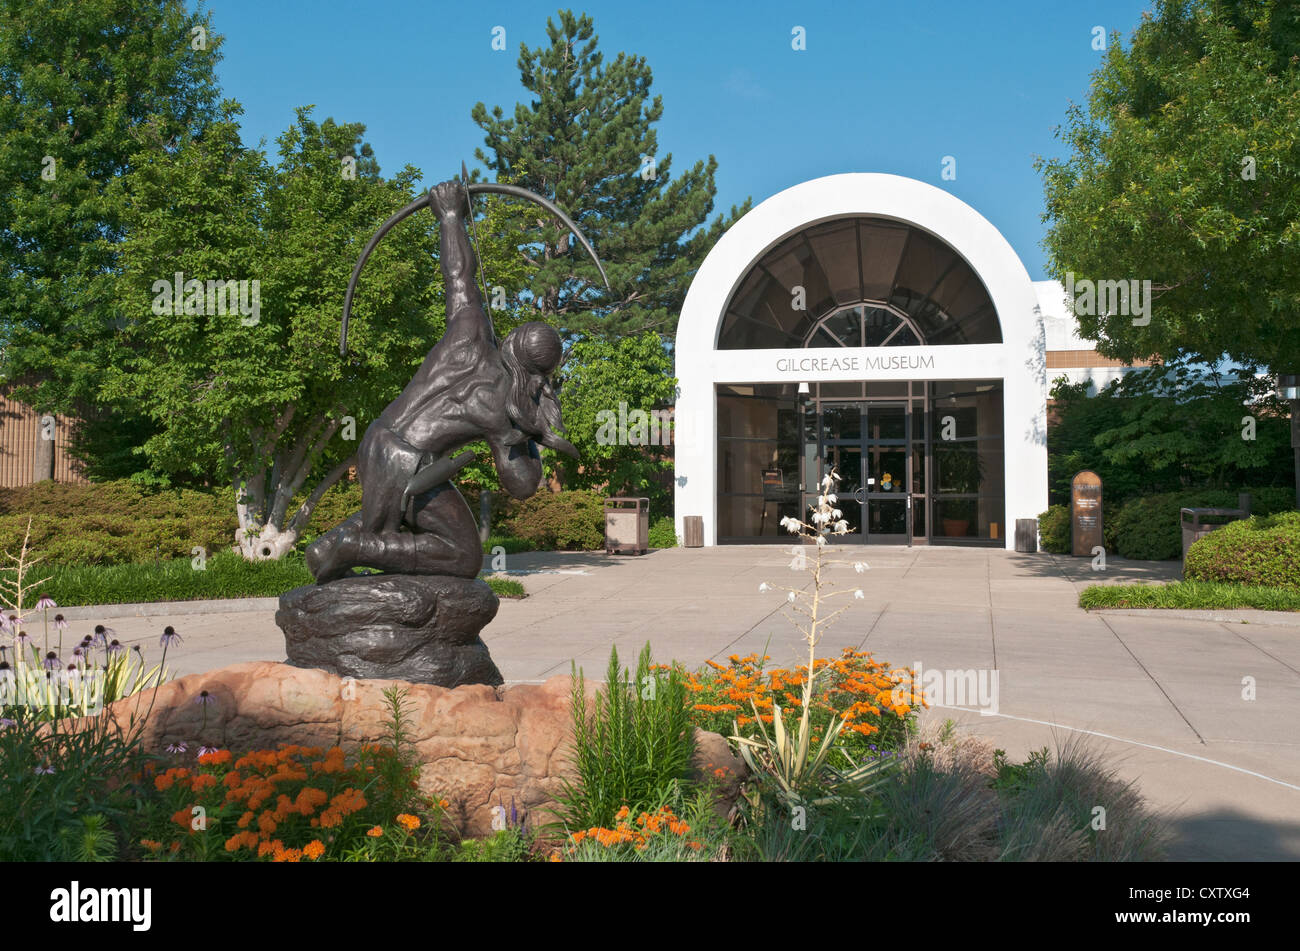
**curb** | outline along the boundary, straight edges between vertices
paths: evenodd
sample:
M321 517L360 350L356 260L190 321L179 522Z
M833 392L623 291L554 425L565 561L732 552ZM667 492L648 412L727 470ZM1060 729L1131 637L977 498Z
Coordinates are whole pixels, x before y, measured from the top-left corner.
M113 604L62 607L58 610L69 621L105 619L109 618L167 616L276 610L279 606L279 597L245 598Z
M1202 610L1158 608L1100 608L1087 611L1088 614L1107 616L1122 616L1150 618L1154 617L1216 623L1292 627L1300 626L1300 612L1273 611L1251 608L1239 609L1239 613L1213 609ZM1246 611L1251 612L1250 616L1243 616Z

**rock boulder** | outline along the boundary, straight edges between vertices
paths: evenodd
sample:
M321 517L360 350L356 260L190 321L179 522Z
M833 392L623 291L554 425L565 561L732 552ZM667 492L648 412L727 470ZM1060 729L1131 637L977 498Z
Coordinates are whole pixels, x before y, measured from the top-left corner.
M284 632L289 664L357 678L387 678L452 687L467 684L499 685L504 681L479 633L496 615L499 601L488 585L480 580L444 576L378 575L346 577L326 584L299 587L283 594L274 620Z

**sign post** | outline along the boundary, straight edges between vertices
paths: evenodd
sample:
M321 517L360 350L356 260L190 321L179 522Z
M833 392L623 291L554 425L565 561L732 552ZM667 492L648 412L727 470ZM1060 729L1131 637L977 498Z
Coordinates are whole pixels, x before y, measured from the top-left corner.
M1072 479L1071 508L1072 554L1078 556L1093 556L1095 547L1104 546L1102 524L1102 483L1100 477L1090 470L1083 470Z

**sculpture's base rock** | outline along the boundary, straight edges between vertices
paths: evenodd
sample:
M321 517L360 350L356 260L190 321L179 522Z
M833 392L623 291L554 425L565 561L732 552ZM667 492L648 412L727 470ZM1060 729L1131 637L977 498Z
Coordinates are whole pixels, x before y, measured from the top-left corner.
M285 634L288 662L296 667L316 668L347 677L396 679L454 687L464 684L500 685L504 681L478 633L495 617L500 602L485 581L446 576L377 574L344 578L325 584L300 587L281 595L275 621Z
M360 744L387 741L389 710L382 693L389 687L405 688L412 747L421 766L419 785L425 795L450 800L449 815L462 836L492 835L495 806L502 806L508 815L512 800L533 829L550 821L564 782L578 782L573 766L570 700L572 683L569 676L555 676L541 684L521 684L495 688L483 684L451 688L389 680L346 681L330 673L271 662L251 662L185 676L158 688L105 706L106 715L125 727L151 706L151 714L142 726L142 748L163 755L169 745L187 744L187 764L201 745L242 753L289 744L330 747L340 742L351 755ZM716 784L722 812L735 803L747 769L721 736L696 729L692 778ZM204 690L209 703L197 703ZM589 699L597 687L587 684Z

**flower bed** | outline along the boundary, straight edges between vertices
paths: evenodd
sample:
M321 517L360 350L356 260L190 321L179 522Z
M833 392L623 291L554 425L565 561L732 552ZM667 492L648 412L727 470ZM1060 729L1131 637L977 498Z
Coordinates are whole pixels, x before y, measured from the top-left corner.
M924 706L924 699L912 683L912 672L874 660L870 653L844 648L838 658L815 659L815 689L810 715L813 743L820 742L823 731L834 716L846 722L838 743L850 755L861 759L897 749L903 744L916 709ZM753 733L755 712L764 723L773 722L775 706L780 708L786 729L795 729L802 714L802 694L807 676L806 664L793 669L764 667L770 657L751 654L744 656L732 655L727 666L711 661L703 672L685 673L687 688L694 694L693 719L698 727L727 735L739 728L743 736Z

